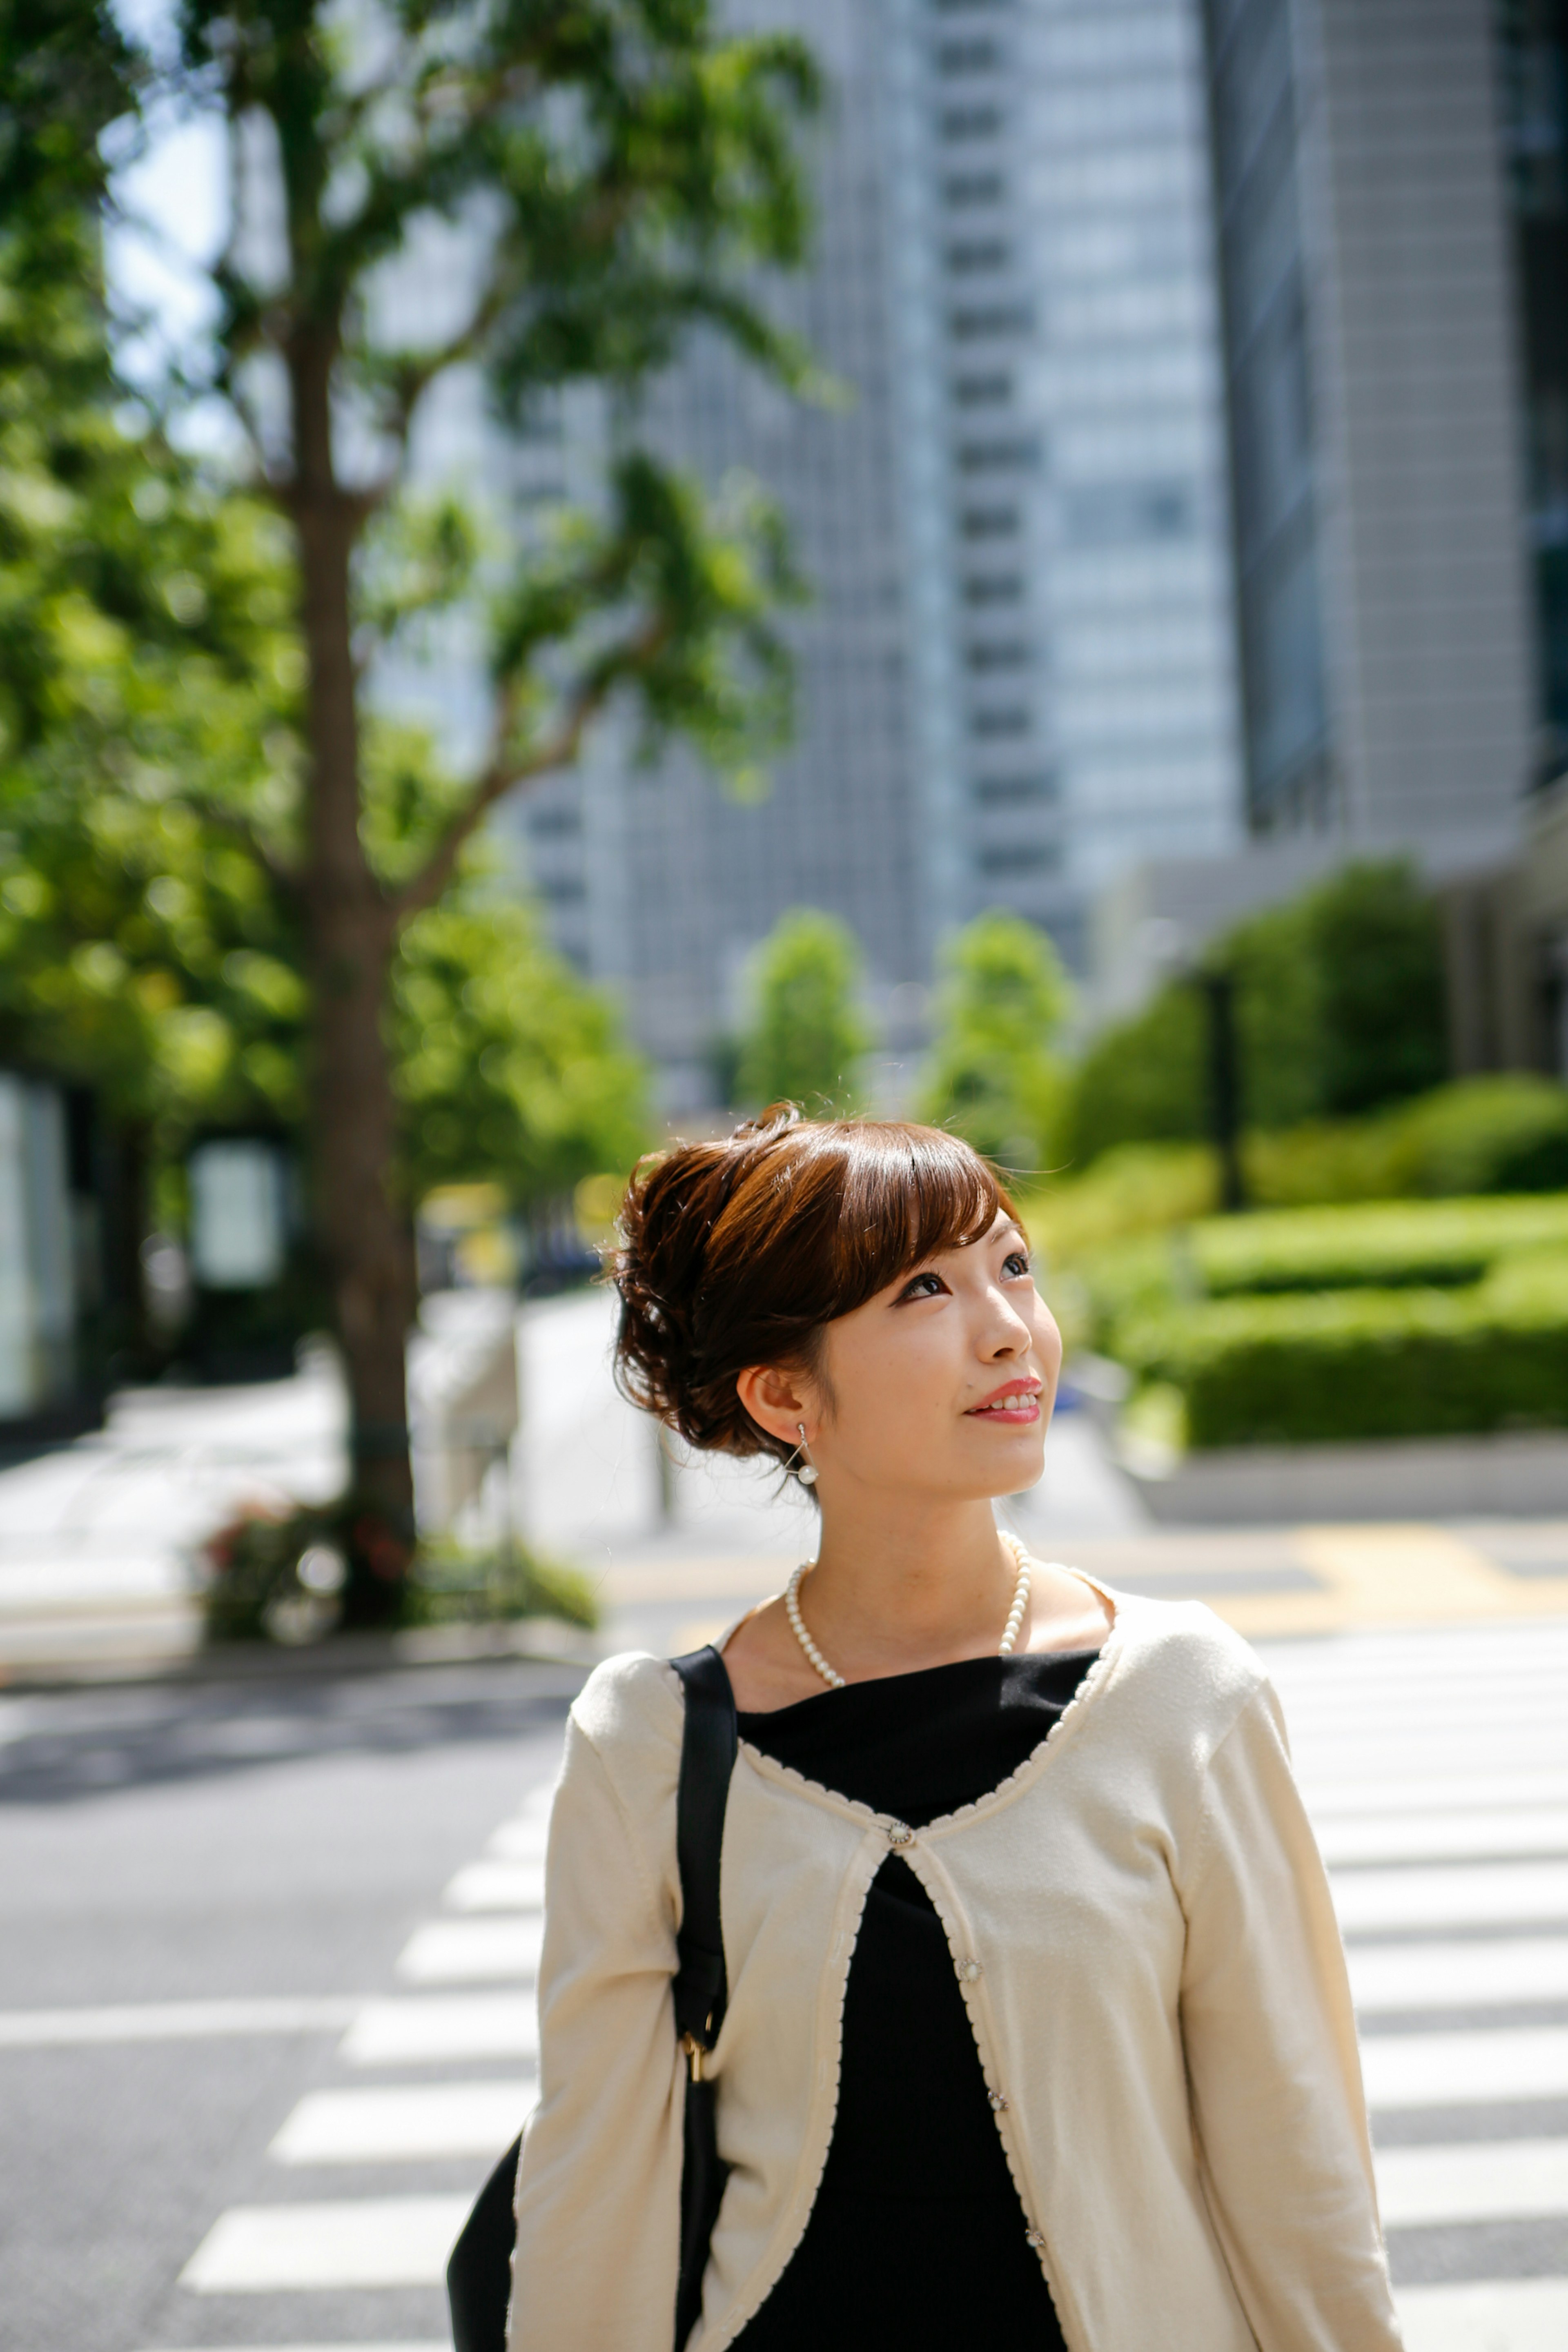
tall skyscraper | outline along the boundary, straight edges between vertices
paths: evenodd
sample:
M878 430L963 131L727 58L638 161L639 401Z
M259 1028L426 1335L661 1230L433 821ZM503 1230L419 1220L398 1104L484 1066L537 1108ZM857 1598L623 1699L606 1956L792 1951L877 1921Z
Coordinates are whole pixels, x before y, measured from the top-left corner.
M816 602L797 625L800 732L763 801L737 804L679 753L644 770L612 725L599 731L580 770L532 794L517 818L559 941L593 974L620 984L637 1033L663 1066L670 1108L712 1098L711 1044L733 1020L743 958L784 908L805 902L838 911L861 937L895 1055L919 1038L921 994L942 937L983 907L1009 906L1045 926L1077 963L1089 898L1131 857L1222 853L1240 837L1239 748L1202 47L1194 0L755 0L748 14L802 31L826 66L831 100L814 157L819 235L810 272L777 298L853 396L848 407L803 408L759 384L721 351L700 344L662 385L649 421L664 445L715 482L738 465L782 496Z
M1500 75L1491 0L1205 0L1224 298L1250 826L1258 836L1321 836L1327 845L1415 847L1438 870L1501 855L1516 836L1518 804L1538 753L1537 639L1524 543L1512 262L1500 132ZM1542 446L1551 441L1550 400L1540 407Z

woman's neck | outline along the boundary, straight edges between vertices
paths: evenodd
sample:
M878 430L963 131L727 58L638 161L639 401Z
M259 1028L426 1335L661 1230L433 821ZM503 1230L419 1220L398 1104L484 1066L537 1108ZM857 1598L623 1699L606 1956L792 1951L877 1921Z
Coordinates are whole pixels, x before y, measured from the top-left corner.
M806 1580L801 1600L815 1639L840 1672L850 1677L920 1669L927 1665L994 1654L1000 1641L1016 1585L1017 1567L997 1533L989 1501L963 1501L944 1507L926 1496L862 1512L826 1504L817 1564Z

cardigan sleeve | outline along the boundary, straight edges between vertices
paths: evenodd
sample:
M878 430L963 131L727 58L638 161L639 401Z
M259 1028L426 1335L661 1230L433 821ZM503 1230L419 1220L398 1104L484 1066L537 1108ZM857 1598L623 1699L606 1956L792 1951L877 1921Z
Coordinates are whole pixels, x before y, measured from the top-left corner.
M556 1793L547 1848L545 1923L539 1980L541 2097L525 2130L517 2183L517 2234L508 2338L512 2352L669 2352L677 2288L683 2084L673 2023L671 1979L676 1962L675 1916L597 1751L577 1721L569 1718L563 1777Z
M1401 2342L1381 2236L1355 2028L1343 1952L1325 1872L1290 1769L1276 1698L1266 1685L1249 1700L1211 1760L1190 1883L1180 1887L1188 1924L1180 2009L1200 2170L1214 2226L1260 2352L1389 2352Z

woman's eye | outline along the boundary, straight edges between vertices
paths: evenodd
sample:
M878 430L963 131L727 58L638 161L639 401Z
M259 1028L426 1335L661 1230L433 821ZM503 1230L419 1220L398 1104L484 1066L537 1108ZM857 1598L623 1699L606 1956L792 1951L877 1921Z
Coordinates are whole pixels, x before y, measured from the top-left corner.
M1027 1252L1016 1251L1009 1254L1004 1263L1004 1273L1015 1277L1027 1277L1031 1273L1031 1263Z
M946 1286L934 1272L927 1272L913 1276L900 1295L901 1299L935 1297L942 1295Z

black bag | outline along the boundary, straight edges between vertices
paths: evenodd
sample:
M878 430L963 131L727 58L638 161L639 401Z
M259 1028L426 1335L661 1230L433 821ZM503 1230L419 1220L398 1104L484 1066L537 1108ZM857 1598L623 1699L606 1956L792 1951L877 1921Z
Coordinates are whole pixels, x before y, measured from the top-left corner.
M721 2026L728 2000L720 1902L721 1853L726 1806L737 1747L736 1713L727 1671L718 1652L710 1646L672 1662L685 1686L686 1708L678 1791L677 1854L683 1902L673 1992L676 2027L689 2063L684 2115L679 2286L674 2321L674 2352L682 2352L700 2313L703 2275L728 2168L718 2155L714 2085L703 2075L702 2063ZM455 2352L503 2352L515 2235L514 2200L521 2137L502 2158L481 2191L448 2260L447 2277Z

